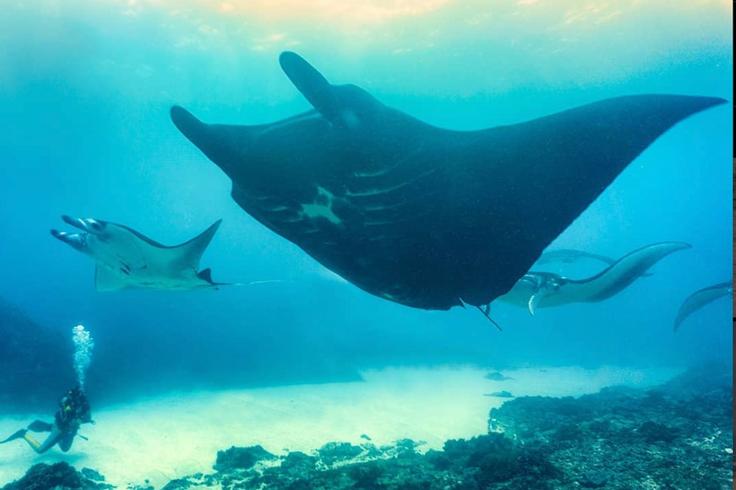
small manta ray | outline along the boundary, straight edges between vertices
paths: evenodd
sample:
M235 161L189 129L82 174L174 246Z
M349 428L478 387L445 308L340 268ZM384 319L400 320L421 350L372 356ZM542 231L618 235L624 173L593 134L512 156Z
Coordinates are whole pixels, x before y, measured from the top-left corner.
M466 304L481 308L508 291L529 270L545 248L582 213L633 160L668 129L689 116L726 101L712 97L651 94L619 97L596 102L524 122L473 131L458 131L436 127L387 106L356 85L335 85L295 52L283 52L278 60L285 74L313 108L284 120L248 126L203 123L182 107L171 108L171 120L182 133L232 179L232 198L257 221L295 244L333 272L373 295L414 308L443 310Z
M691 314L709 304L723 297L729 296L733 296L733 284L730 280L722 283L716 284L696 291L685 299L679 309L674 324L674 331L678 330L680 326Z
M537 308L559 306L567 304L585 302L590 303L603 301L619 293L640 277L645 276L649 268L665 257L677 251L692 247L688 244L681 242L663 242L645 246L627 254L599 273L591 277L578 280L547 272L529 272L520 279L509 293L498 298L500 301L528 308L531 315L535 315Z
M220 219L195 238L176 246L163 245L126 226L95 219L81 219L62 216L64 222L83 231L83 233L69 233L51 229L51 235L92 258L96 261L95 284L97 291L116 291L124 289L188 290L204 288L215 288L228 283L217 283L212 280L210 268L198 271L201 257L222 221Z

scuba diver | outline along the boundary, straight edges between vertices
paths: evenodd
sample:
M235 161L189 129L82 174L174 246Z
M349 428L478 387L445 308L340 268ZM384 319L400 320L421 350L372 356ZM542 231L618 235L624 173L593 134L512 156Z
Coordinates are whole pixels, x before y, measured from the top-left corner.
M70 448L74 439L82 423L95 423L91 418L90 406L86 397L80 386L76 386L68 391L59 402L60 408L55 414L53 424L38 420L33 422L25 429L20 429L5 440L0 441L0 445L16 439L24 439L34 451L40 454L45 452L57 444L63 452L67 452ZM51 432L41 444L27 433L30 431L35 432Z

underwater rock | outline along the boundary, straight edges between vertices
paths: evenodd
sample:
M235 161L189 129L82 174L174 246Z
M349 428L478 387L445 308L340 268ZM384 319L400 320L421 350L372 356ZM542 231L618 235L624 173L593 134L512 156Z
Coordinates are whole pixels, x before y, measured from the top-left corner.
M59 462L51 465L40 463L32 466L22 478L3 487L2 490L102 490L115 488L111 485L96 482L88 478L82 473L78 472L71 466L64 462ZM95 476L104 478L97 472L93 470Z
M731 456L726 449L732 448L732 396L728 375L697 367L664 385L648 390L615 387L603 389L599 393L576 398L525 397L506 402L503 406L490 410L489 430L501 433L525 447L538 447L548 455L550 462L563 472L555 483L555 488L606 488L617 489L640 488L715 489L732 488Z
M608 472L600 470L592 470L587 472L582 475L579 481L580 485L585 488L600 488L605 487L609 479L609 475Z
M268 452L259 445L245 447L232 447L224 451L218 451L214 469L219 472L224 472L239 469L249 469L254 466L257 462L264 460L271 460L276 459L276 456Z
M650 421L646 421L638 427L637 432L648 443L662 442L669 443L673 441L678 435L678 430L667 426L666 425Z
M490 397L507 398L514 398L514 395L510 392L506 390L502 390L504 391L498 391L485 394L483 395L486 396Z
M304 474L314 470L317 461L316 457L311 456L299 451L289 452L283 460L280 467L285 472L292 473L296 476Z
M297 451L279 457L280 465L220 471L204 478L207 485L229 489L355 489L427 489L431 490L450 489L479 490L488 488L491 483L502 482L506 489L549 488L549 480L559 473L541 452L534 449L519 447L498 433L476 437L468 441L460 440L448 441L442 451L430 451L424 455L416 451L420 444L407 438L379 448L371 444L358 446L344 442L328 443L310 455ZM199 488L189 476L171 482L164 490L180 490L188 488Z
M211 487L215 482L214 476L208 475L204 475L201 473L197 473L187 477L172 480L165 485L161 490L185 490L193 488ZM139 490L154 490L153 487L149 488L142 488Z
M531 485L533 481L539 482L556 478L559 472L543 455L534 448L527 448L516 445L509 439L500 434L489 434L466 440L448 440L443 447L444 454L438 455L434 453L433 458L436 465L445 466L469 477L473 480L477 488L486 488L491 484L510 481L516 479L518 484L525 483Z
M733 372L730 366L721 363L713 362L709 362L694 367L687 370L661 386L654 389L658 392L674 398L688 398L711 392L722 392L726 389L729 390L733 384Z
M331 466L338 462L342 462L353 459L364 452L360 446L357 446L344 442L337 443L333 441L322 446L317 452L322 462L327 466Z
M489 373L484 376L484 378L489 380L496 381L503 381L512 380L513 378L506 376L500 372L498 371L494 371L496 372Z
M125 490L155 490L153 486L149 484L151 483L146 479L142 485L136 484L130 484L129 483Z
M56 404L59 393L63 393L73 382L75 378L70 362L72 351L67 338L61 331L48 328L35 322L22 311L0 298L0 365L0 373L12 373L11 377L0 375L0 409L9 411L18 409L27 410L47 410Z
M91 468L85 467L80 470L80 472L83 476L88 479L97 482L104 482L105 478L102 474Z
M161 490L186 490L192 487L192 482L187 478L173 480L166 484Z

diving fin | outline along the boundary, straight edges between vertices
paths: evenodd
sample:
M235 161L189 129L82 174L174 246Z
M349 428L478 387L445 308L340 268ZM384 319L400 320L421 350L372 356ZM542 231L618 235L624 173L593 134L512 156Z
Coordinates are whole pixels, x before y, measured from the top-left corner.
M24 438L27 432L27 429L20 429L10 436L4 440L0 441L0 444L3 444L12 441L16 439Z

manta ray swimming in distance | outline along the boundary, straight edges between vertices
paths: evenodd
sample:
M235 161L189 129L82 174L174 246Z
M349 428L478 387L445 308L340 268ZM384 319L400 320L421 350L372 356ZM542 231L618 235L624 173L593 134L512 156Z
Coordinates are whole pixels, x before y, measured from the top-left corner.
M690 295L684 300L679 309L674 324L674 331L677 331L681 325L690 315L709 304L723 297L733 296L733 285L732 281L722 282L696 291Z
M675 252L690 248L689 244L681 242L661 242L642 247L625 255L599 273L584 279L573 279L549 272L530 272L523 276L508 293L498 298L499 301L527 308L532 316L538 308L559 306L575 303L591 303L603 301L618 294L639 278L647 275L648 269L665 257Z
M95 219L80 219L63 216L62 218L66 223L83 231L82 233L72 233L50 230L53 236L94 259L96 263L95 276L95 286L98 291L115 291L125 289L142 289L187 290L205 288L216 288L227 283L213 282L210 269L198 270L201 257L219 227L220 219L195 238L176 246L165 246L126 226Z
M690 115L724 102L721 98L673 95L634 95L603 100L522 123L474 131L456 131L435 127L381 103L356 85L334 85L299 55L284 51L279 60L283 71L314 109L280 121L248 126L203 123L182 107L172 107L170 116L178 129L232 179L232 198L250 215L276 233L295 243L324 266L373 295L411 307L443 310L460 305L484 306L507 291L527 272L546 247L587 208L624 168L665 131Z

